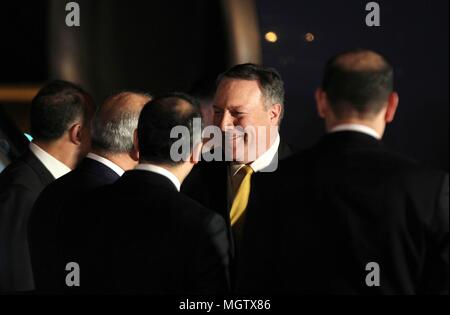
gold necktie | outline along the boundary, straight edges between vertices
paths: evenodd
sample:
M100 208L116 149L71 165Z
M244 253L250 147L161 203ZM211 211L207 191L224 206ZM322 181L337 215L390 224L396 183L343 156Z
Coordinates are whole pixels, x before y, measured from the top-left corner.
M246 165L238 172L241 172L245 175L240 185L236 195L230 212L231 224L233 227L237 223L247 208L250 195L251 185L251 177L254 172L252 168Z

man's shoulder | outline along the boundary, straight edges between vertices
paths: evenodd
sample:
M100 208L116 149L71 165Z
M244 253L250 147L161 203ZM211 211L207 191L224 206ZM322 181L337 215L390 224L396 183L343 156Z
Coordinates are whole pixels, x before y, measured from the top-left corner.
M66 198L66 196L80 197L70 188L74 187L74 178L73 172L71 172L54 181L44 188L38 199L37 204L45 204L44 207L49 207L49 203L58 203L62 200Z
M278 171L278 176L284 179L292 178L298 184L304 179L311 182L312 177L320 177L327 176L332 177L338 174L345 174L346 177L353 175L360 177L366 173L368 180L379 178L388 183L406 186L428 185L430 190L436 185L440 185L448 174L444 171L435 169L404 154L383 146L359 150L347 151L341 154L332 154L322 151L320 147L316 146L302 151L281 162Z
M185 194L177 191L177 190L159 186L133 186L121 179L118 182L98 188L88 195L88 199L92 199L92 204L97 208L114 208L121 211L127 209L120 209L125 204L136 204L142 209L146 209L146 212L135 208L134 215L151 215L156 212L163 211L170 214L175 218L188 224L194 225L203 224L207 221L211 220L216 214Z
M199 187L204 187L210 185L214 185L221 178L226 178L227 170L230 163L224 162L218 162L214 161L210 162L202 161L197 165L195 166L191 172L187 177L184 182L182 186L182 190L186 192L191 192L191 190L199 189Z
M23 159L21 158L12 163L0 176L0 199L6 203L4 204L11 204L17 211L20 204L26 209L30 208L39 196L39 195L45 187L45 185L42 179L36 171Z
M46 191L63 192L74 189L78 191L78 190L82 190L86 189L86 184L92 181L98 181L102 179L97 176L91 174L78 169L75 169L51 183L46 189Z
M188 196L183 193L177 193L176 196L176 201L186 206L182 208L182 211L187 213L187 214L191 213L195 213L198 217L205 217L216 214L213 211L205 207L197 201Z
M39 176L33 168L25 157L22 157L10 164L0 175L0 187L8 186L21 185L30 188L40 184L41 182Z
M442 177L446 172L434 168L414 158L383 145L380 148L365 152L359 153L363 158L367 158L367 166L376 171L380 170L383 174L388 172L393 175L409 177L413 178L416 177L421 177L425 176L431 178Z

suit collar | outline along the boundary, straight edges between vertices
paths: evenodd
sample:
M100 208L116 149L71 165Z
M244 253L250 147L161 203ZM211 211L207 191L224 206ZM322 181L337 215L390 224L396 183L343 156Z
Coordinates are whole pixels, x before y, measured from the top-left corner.
M378 132L371 128L365 125L359 124L343 124L335 127L329 132L332 133L347 131L352 131L366 134L371 136L379 140L382 138Z
M332 148L336 150L356 148L362 149L363 148L379 148L383 145L381 141L368 134L356 131L340 131L338 132L330 133L323 137L321 141L319 142L319 146L323 146Z
M175 192L179 192L176 186L171 180L164 176L156 173L143 170L133 170L125 173L122 177L118 182L120 184L128 183L132 183L138 188L142 188L145 190L147 189L146 186L154 186L168 190L174 191Z
M106 158L91 152L87 156L88 159L94 160L104 165L114 171L119 177L123 175L125 171L119 166L110 160Z
M30 167L38 176L44 186L46 186L53 182L55 178L47 169L41 161L29 150L25 153L25 154L22 159L22 161Z
M146 163L148 164L140 164L134 169L136 170L149 172L158 174L168 179L174 184L178 191L182 190L181 189L181 184L179 179L170 171L169 170L157 165Z
M71 169L63 163L54 157L37 145L33 143L30 143L29 148L30 150L45 167L53 176L56 180L57 179L65 175L71 171Z
M275 141L269 149L257 159L253 162L248 165L253 169L254 173L263 172L268 172L275 167L276 170L278 163L278 154L280 143L280 136L278 135ZM236 163L231 163L230 167L231 171L231 176L235 176L245 165Z
M95 175L109 180L113 182L119 179L120 177L117 173L110 168L105 165L104 164L97 161L89 158L85 158L80 164L75 171L79 172L78 171L90 173Z
M281 139L278 152L278 156L279 160L284 160L288 158L293 155L293 152L289 145Z

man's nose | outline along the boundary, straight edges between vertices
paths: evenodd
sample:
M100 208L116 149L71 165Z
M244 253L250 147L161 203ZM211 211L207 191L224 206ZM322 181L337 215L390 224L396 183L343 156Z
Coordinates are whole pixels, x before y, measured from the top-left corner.
M229 113L225 111L221 116L218 125L218 127L224 132L234 128L234 120L230 113Z

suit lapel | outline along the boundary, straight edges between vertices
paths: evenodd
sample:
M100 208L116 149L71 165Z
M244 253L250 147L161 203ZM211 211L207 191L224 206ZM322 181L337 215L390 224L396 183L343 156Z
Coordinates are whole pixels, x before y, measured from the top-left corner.
M228 181L228 163L217 162L210 164L211 169L207 170L208 175L210 178L209 182L211 185L211 205L214 210L225 218L229 224L230 218L229 219L228 198L228 189L227 185Z
M278 152L278 156L279 160L284 160L288 158L293 155L293 151L292 150L288 144L281 140Z

